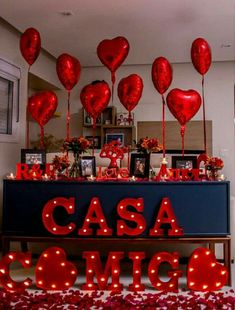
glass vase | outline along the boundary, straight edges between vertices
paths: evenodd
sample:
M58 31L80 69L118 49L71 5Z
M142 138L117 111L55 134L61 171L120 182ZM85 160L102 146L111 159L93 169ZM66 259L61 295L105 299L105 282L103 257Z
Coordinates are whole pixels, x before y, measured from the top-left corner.
M220 175L219 173L219 169L209 169L211 170L207 170L207 174L208 180L213 181L215 181L219 180Z

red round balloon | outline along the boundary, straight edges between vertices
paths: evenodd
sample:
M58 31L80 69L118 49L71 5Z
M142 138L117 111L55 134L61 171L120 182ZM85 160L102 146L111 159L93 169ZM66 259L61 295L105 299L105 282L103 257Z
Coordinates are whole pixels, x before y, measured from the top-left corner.
M132 74L127 77L122 79L121 80L118 85L118 96L120 101L126 109L130 112L133 110L138 103L142 95L143 87L143 82L141 78L141 77L136 74Z
M184 126L198 111L201 105L201 97L199 93L197 91L193 90L189 90L185 91L180 89L175 88L170 91L166 98L168 107L170 111L176 119L177 119L181 126Z
M191 56L192 62L196 70L202 75L203 75L208 71L211 64L212 59L210 46L209 45L207 42L207 41L202 38L198 38L192 43L191 50Z
M97 54L100 60L111 72L115 72L117 68L121 65L127 56L129 51L129 43L127 39L123 37L117 37L111 40L107 40L107 39L100 42L97 48Z
M41 47L41 40L39 32L35 29L33 28L29 28L21 35L20 42L20 47L21 53L24 58L28 63L31 66L35 61L39 55Z
M57 74L59 79L67 91L68 91L72 90L79 80L80 77L81 67L79 60L72 56L64 53L58 57L56 65Z
M155 87L160 94L164 94L169 87L172 81L172 69L171 65L167 59L163 57L157 57L153 63L152 68L152 80Z
M95 124L97 118L102 112L106 107L108 104L110 99L111 93L109 86L105 81L96 81L84 87L81 92L80 97L83 106L87 113L93 118Z
M43 126L51 119L55 112L58 104L57 99L57 97L55 93L51 91L44 91L37 93L30 97L28 101L28 110L31 115L36 122L41 126Z

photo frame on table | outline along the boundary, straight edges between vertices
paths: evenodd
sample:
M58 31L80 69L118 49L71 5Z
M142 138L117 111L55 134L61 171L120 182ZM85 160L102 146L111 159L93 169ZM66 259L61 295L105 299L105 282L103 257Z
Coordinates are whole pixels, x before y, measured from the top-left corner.
M123 146L124 144L124 133L106 133L105 139L105 143L109 143L113 141L118 141L120 142L120 146Z
M95 156L82 156L81 161L81 169L82 175L83 177L87 177L92 176L90 175L96 176L96 167Z
M101 137L99 136L94 136L94 139L93 136L85 136L85 137L91 144L91 148L93 148L93 141L94 143L94 148L96 149L100 149L101 147Z
M172 156L172 168L179 169L196 169L197 167L197 156Z
M84 108L83 117L83 122L84 126L89 126L93 125L93 118L87 113L85 109ZM96 120L96 125L102 125L102 113Z
M41 168L46 164L46 154L45 150L41 149L40 150L36 149L21 149L21 163L25 163L30 167L35 164L40 164Z
M150 158L150 154L146 154L132 153L131 155L130 170L130 174L131 178L133 176L140 178L148 178L149 176Z

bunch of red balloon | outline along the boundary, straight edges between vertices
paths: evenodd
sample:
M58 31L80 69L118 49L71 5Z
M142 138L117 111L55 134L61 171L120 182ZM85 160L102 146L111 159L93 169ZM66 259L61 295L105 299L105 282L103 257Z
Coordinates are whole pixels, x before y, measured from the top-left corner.
M107 106L112 94L112 102L115 82L115 75L116 71L121 65L127 57L129 50L129 44L126 38L122 37L117 37L110 40L104 40L100 42L97 48L97 54L101 62L111 71L112 91L110 91L109 85L104 81L95 81L83 88L81 92L80 97L82 104L87 113L93 118L93 128L96 129L96 120ZM127 77L122 79L119 83L118 88L118 96L120 101L129 112L129 124L131 121L131 112L138 103L141 97L143 89L143 80L136 74L132 74ZM92 135L95 136L95 131Z
M169 92L166 99L169 110L178 121L181 126L182 148L182 154L184 157L184 139L186 123L197 113L201 105L201 95L196 91L191 89L189 90L183 90L175 88ZM152 80L155 87L162 97L163 108L162 111L162 129L163 151L163 164L166 164L165 155L166 150L165 147L165 101L164 94L169 87L172 81L172 69L170 64L167 59L163 57L156 58L152 66ZM191 56L193 64L196 69L202 76L203 117L204 131L204 147L205 153L207 152L206 143L205 109L204 94L204 75L209 69L211 62L211 52L208 44L203 38L198 38L193 43L191 49ZM165 168L163 172L167 172Z
M41 148L44 148L44 125L51 119L55 112L57 107L57 98L55 93L51 91L44 91L35 94L29 98L27 108L27 113L30 113L34 120L40 125L41 131ZM21 35L20 42L20 50L22 55L29 65L29 71L31 66L35 62L39 55L41 47L41 40L39 32L33 28L29 28ZM29 117L27 117L27 134L26 143L27 149L29 146Z
M104 40L100 42L97 48L97 54L100 60L111 72L112 90L111 92L113 101L114 84L116 79L115 76L116 71L125 60L129 52L129 43L127 39L123 37L117 37L110 40ZM102 112L108 104L110 98L108 88L108 84L102 80L102 82L98 81L101 84L97 85L97 81L84 87L81 93L81 101L84 107L88 114L90 114L93 119L94 127L97 118ZM141 78L136 74L132 74L127 77L122 79L119 83L118 88L118 96L120 101L129 112L129 123L131 119L131 112L135 107L138 103L141 97L143 88L143 82Z

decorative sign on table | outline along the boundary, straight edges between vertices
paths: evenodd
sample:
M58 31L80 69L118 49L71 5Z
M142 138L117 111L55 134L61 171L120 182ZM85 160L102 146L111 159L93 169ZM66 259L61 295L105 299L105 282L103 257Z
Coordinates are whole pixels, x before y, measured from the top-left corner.
M38 260L35 273L36 277L36 286L44 290L64 290L73 286L76 280L78 272L74 264L68 261L64 250L59 247L50 247L41 254ZM214 253L205 248L198 248L191 255L187 269L187 285L191 290L200 291L209 291L221 289L227 282L228 278L228 272L226 268L217 262ZM123 289L123 285L120 281L121 265L121 261L124 257L124 251L109 252L107 260L104 268L101 260L100 253L96 251L84 251L82 255L86 262L86 283L82 285L82 290L110 290L114 292L119 292ZM157 290L167 292L178 292L178 285L182 272L179 268L179 257L178 253L160 252L154 254L150 260L148 267L148 277L153 287ZM120 218L117 221L117 236L127 236L136 237L140 235L146 227L146 222L143 215L144 205L144 200L141 198L125 198L118 203L117 208L117 212ZM4 289L11 292L21 292L30 287L32 283L32 279L28 278L23 281L19 282L14 281L10 276L10 265L18 260L25 269L32 265L31 253L10 252L0 260L0 281ZM74 222L64 226L58 225L54 218L54 211L58 206L64 208L69 215L75 213L75 198L56 197L45 204L42 213L42 219L45 229L54 235L67 235L76 228ZM83 223L82 227L78 229L78 235L85 236L107 236L112 236L113 232L112 228L108 227L99 199L95 196L91 201ZM162 199L159 211L153 226L149 231L149 236L159 237L164 235L165 230L169 236L183 236L183 230L179 225L169 198L166 197ZM145 286L141 281L142 268L141 263L145 256L145 252L141 251L128 252L128 258L133 262L133 268L132 275L133 279L128 288L131 291L145 291ZM169 281L165 282L159 278L159 269L161 264L166 262L171 265L172 270L168 271ZM93 227L94 223L98 228L95 233ZM111 283L107 282L111 276ZM129 206L135 211L130 211ZM135 223L134 227L129 222ZM97 282L93 281L95 277Z

